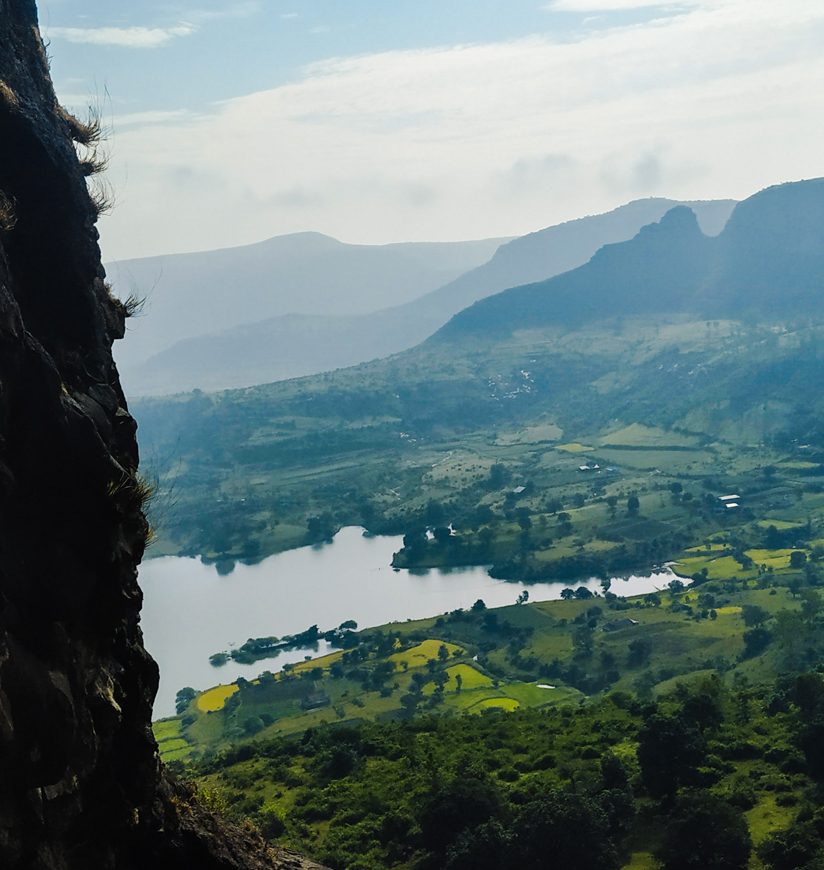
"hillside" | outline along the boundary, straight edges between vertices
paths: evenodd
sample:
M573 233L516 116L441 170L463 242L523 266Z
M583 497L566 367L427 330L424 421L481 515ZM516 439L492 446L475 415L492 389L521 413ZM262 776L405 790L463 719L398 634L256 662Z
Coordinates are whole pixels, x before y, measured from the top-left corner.
M487 609L483 602L427 620L392 624L347 637L343 650L247 681L179 695L179 715L154 724L163 753L238 819L247 818L334 867L453 868L500 870L512 866L545 867L545 837L552 836L570 866L632 868L680 867L672 853L684 850L702 866L782 870L793 855L821 852L822 831L803 824L815 810L823 769L818 748L824 687L820 674L802 673L821 654L821 580L818 566L804 570L756 568L721 580L697 576L694 589L673 588L631 599L570 589L567 600ZM679 829L685 809L702 806L701 838ZM579 829L592 824L587 840L560 837L556 826ZM727 558L723 543L703 552L714 561Z
M250 315L242 325L217 331L180 340L138 364L127 359L121 367L131 387L139 395L164 395L195 388L211 390L245 386L336 369L379 358L410 348L427 338L457 312L477 300L508 287L553 276L584 264L601 246L630 239L645 225L658 220L678 202L662 198L634 201L612 211L553 226L501 245L490 260L439 288L401 305L378 305L382 310L361 314L347 310L347 316L327 316L338 309L321 314L297 300L293 310L302 313L257 320ZM734 205L733 201L685 202L695 213L702 228L709 234L719 233ZM140 322L137 329L155 329L154 324Z
M508 291L467 309L430 340L405 354L333 373L220 394L143 401L138 405L142 446L161 479L174 484L174 504L164 511L158 552L185 552L238 558L251 551L261 555L312 542L306 526L311 517L323 516L326 530L350 523L400 534L420 527L428 499L455 505L451 517L477 529L473 513L483 505L492 510L496 561L507 565L518 536L507 495L511 480L534 484L537 493L520 503L535 520L546 512L544 501L580 499L595 505L603 501L605 487L622 496L651 489L650 472L727 480L736 492L741 475L767 465L800 460L798 445L811 444L813 464L822 445L819 418L824 328L816 315L816 290L788 299L779 292L759 319L750 314L745 234L734 226L735 244L703 236L690 210L678 208L628 242L603 248L587 265L548 282ZM778 188L744 205L742 215L761 208L792 221L795 199L822 198L821 183ZM609 449L611 433L637 423L655 432L648 451L627 454ZM816 284L815 262L774 245L772 259ZM587 482L576 473L583 461L620 469L612 480ZM489 564L488 551L469 548L462 558ZM728 295L700 295L710 276ZM504 464L508 475L489 481L491 467ZM718 306L737 308L738 313L719 318ZM713 253L722 242L729 258L724 262ZM679 445L687 444L695 454L687 462ZM581 444L581 454L562 449L565 444ZM706 304L707 314L689 313Z

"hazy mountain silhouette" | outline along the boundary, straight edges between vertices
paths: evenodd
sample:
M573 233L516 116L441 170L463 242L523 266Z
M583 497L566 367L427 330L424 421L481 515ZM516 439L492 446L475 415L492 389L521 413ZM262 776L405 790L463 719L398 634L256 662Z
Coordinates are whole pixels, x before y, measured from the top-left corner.
M141 361L128 358L120 360L122 376L133 394L163 394L195 388L217 389L261 383L334 369L385 356L415 346L441 327L451 316L477 300L517 284L552 276L583 264L604 244L631 239L642 226L658 220L678 202L659 198L634 201L605 214L582 218L536 232L501 245L487 262L411 302L360 316L354 304L346 316L292 314L268 318L185 338ZM719 233L735 204L733 200L688 203L706 234ZM214 274L203 281L215 281Z
M819 311L824 283L824 178L770 187L737 205L723 231L715 238L703 235L693 214L682 206L669 211L659 223L647 226L631 241L602 248L586 265L546 281L513 288L478 302L457 315L437 334L440 340L471 334L476 336L509 334L513 331L555 324L575 327L586 321L617 316L663 312L687 312L717 316L796 316Z
M129 340L117 349L117 359L127 376L135 366L181 340L292 313L315 314L326 316L363 314L406 302L440 286L491 257L502 239L449 243L416 243L375 246L346 244L316 232L280 236L252 245L212 251L154 257L117 262L106 267L120 297L132 292L147 299L143 316L132 321Z

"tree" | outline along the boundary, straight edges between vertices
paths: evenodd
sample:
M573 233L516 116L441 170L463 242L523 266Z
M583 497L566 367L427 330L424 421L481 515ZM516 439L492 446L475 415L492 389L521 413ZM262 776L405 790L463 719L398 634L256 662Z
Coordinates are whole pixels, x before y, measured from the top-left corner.
M801 868L816 870L824 865L824 845L813 823L808 821L802 822L797 821L788 829L774 833L767 837L758 848L758 855L762 862L771 870L797 870Z
M186 710L190 703L197 695L196 690L190 687L185 687L177 692L175 701L176 711L178 715L182 714Z
M499 489L508 481L511 476L511 474L507 468L502 463L495 463L490 467L488 484L491 489Z
M466 830L460 834L455 842L449 849L445 866L446 870L500 870L508 865L511 847L511 834L498 820L491 820L474 829Z
M524 604L528 601L529 597L529 593L527 590L523 590L517 597L516 602L519 605Z
M631 516L635 516L638 514L640 507L640 502L637 496L633 494L628 497L627 502L627 514Z
M439 544L448 544L452 535L450 528L443 526L436 526L433 530L433 534L435 541Z
M686 722L682 717L655 713L646 720L639 733L638 758L644 785L652 796L668 798L674 795L680 786L696 782L696 768L705 760L706 744L698 728Z
M463 676L459 673L455 673L456 693L460 693L462 688L463 680Z
M813 621L822 608L822 602L818 593L814 589L806 588L800 592L801 602L801 611L804 618L809 621Z
M800 550L793 550L790 555L790 567L794 569L802 569L807 561L806 553Z
M770 614L763 608L757 605L745 604L742 607L742 617L747 627L756 627L760 626L769 619Z
M771 631L760 625L744 632L743 636L744 644L744 649L741 655L742 660L752 658L760 654L769 644L772 638Z
M486 604L482 599L478 599L471 607L472 612L478 613L486 610Z
M615 519L617 503L618 503L618 497L614 495L611 495L606 498L606 502L608 506L610 513L611 518Z
M637 638L629 642L628 651L627 665L632 668L641 667L649 660L652 650L652 644L649 640L641 638Z
M438 649L438 659L442 662L448 661L449 656L449 652L447 647L443 644L441 644Z
M450 844L456 840L463 831L478 827L498 815L500 811L500 798L497 788L485 779L469 776L461 776L436 787L429 798L424 802L418 819L423 843L431 851L442 854Z
M619 866L607 816L595 800L587 796L552 789L540 799L525 804L516 818L513 828L514 838L511 855L506 866L517 867L521 870L545 870L548 866L581 870L612 870Z
M752 844L747 823L741 811L727 802L705 791L701 791L680 797L667 821L663 842L657 851L656 856L666 870L744 870L748 865Z

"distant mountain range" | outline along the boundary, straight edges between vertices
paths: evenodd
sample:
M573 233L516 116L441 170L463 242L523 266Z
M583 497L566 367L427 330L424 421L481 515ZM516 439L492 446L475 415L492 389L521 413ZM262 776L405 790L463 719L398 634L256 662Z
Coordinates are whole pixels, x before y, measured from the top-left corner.
M557 324L575 327L587 322L617 316L679 312L738 319L797 316L820 314L824 282L824 178L770 187L737 205L722 232L716 238L703 235L693 212L684 207L672 208L659 223L644 227L632 241L603 247L586 265L546 281L514 288L480 301L455 316L439 333L438 340L449 340L470 334L495 336Z
M197 388L210 390L251 385L331 370L390 355L420 343L467 305L509 287L554 276L587 262L601 246L630 239L645 225L657 221L679 201L655 198L631 202L607 213L566 222L505 243L498 240L437 245L348 246L317 234L281 237L258 245L221 251L116 263L115 274L132 278L116 282L122 291L131 285L148 287L161 275L162 284L150 295L147 315L117 354L123 380L132 395L160 395ZM736 202L728 200L683 203L694 212L703 231L711 236L721 231ZM476 262L439 284L436 277L472 260Z
M107 265L108 274L121 298L131 293L147 300L142 316L130 322L129 340L116 345L116 356L129 392L142 391L134 372L143 362L179 342L294 313L328 316L347 316L364 314L413 300L488 260L504 239L448 243L415 243L374 246L346 244L319 233L301 233L277 237L256 244L220 250L122 261ZM231 357L219 360L221 366L232 366ZM170 382L176 378L173 367L169 372Z

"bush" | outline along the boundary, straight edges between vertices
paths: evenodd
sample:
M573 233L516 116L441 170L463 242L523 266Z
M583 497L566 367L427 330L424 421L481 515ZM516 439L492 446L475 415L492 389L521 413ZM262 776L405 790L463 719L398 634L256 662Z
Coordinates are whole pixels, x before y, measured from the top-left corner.
M655 854L666 870L745 870L748 864L752 846L747 824L740 810L722 799L707 792L694 792L678 799L670 816L663 842Z

